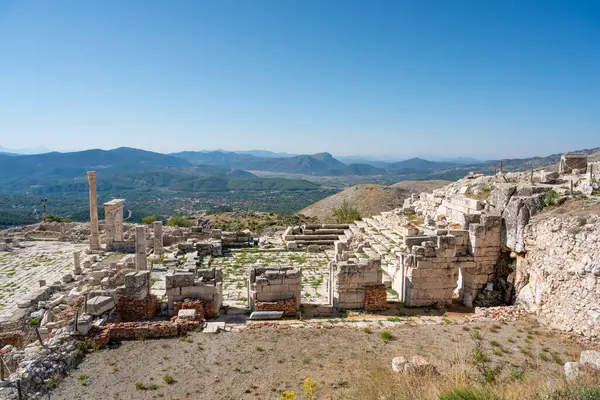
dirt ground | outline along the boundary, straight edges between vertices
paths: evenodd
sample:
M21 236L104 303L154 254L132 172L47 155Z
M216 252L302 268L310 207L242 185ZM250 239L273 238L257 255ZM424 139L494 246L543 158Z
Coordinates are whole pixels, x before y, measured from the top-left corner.
M423 355L443 373L444 367L456 361L457 357L472 361L474 344L473 333L479 331L487 354L494 363L504 364L503 374L518 369L549 380L562 375L562 363L576 359L580 350L579 345L543 330L532 320L504 323L463 323L440 317L423 318L409 317L367 322L348 322L331 325L325 320L304 328L287 328L283 325L272 326L262 325L258 328L216 334L194 333L184 340L172 339L122 343L114 348L102 350L87 355L83 363L59 384L50 395L50 399L213 399L278 399L283 390L293 390L300 399L304 399L303 386L305 378L309 377L317 382L316 399L355 399L361 381L368 372L381 367L391 370L391 358L403 355L409 359L416 354ZM394 336L390 341L382 340L381 332L389 332ZM165 374L175 379L172 384L165 383Z

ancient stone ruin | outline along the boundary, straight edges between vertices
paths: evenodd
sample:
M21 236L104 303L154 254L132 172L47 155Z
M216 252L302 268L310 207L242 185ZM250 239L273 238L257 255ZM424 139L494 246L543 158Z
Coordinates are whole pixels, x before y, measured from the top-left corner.
M60 349L67 365L77 357L77 341L83 338L100 347L112 340L132 340L178 336L195 329L213 332L235 324L246 324L247 314L257 314L257 318L300 317L316 313L333 317L347 309L378 313L400 305L408 307L460 305L464 310L517 303L548 318L555 328L598 339L600 327L599 291L600 261L596 237L600 229L598 216L539 214L548 208L572 198L585 197L592 201L599 190L600 170L577 155L565 155L558 166L559 172L542 170L522 173L499 173L491 176L475 173L431 193L410 196L402 207L348 224L309 224L287 228L280 238L259 241L250 231L222 232L205 224L188 228L164 226L161 220L142 226L124 222L125 199L115 199L103 204L106 219L98 221L95 172L89 172L90 223L43 223L0 232L0 252L10 252L13 262L38 260L39 267L14 269L17 280L6 274L6 284L17 286L0 311L0 346L11 369L29 393L41 390L40 385L54 373L66 373L55 368L44 348ZM37 350L24 351L26 345Z

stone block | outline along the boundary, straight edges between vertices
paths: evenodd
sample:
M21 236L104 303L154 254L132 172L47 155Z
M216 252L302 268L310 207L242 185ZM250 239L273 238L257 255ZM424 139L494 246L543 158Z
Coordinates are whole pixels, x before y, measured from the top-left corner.
M134 272L131 272L125 275L124 279L124 283L127 288L138 288L147 285L150 279L150 271L138 271Z
M112 297L102 296L97 296L87 301L87 307L88 313L94 316L98 316L103 314L109 311L115 307L115 303Z
M170 273L165 276L166 288L167 289L178 287L194 286L194 274L190 272L179 272L175 273Z
M178 318L186 320L194 320L196 317L196 310L194 309L180 309L177 314Z
M92 327L93 321L93 316L89 314L83 314L78 318L77 323L77 333L81 335L87 335L89 331Z

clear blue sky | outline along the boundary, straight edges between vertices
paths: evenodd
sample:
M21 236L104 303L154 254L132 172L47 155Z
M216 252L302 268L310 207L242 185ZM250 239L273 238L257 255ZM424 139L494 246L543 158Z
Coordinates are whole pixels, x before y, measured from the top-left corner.
M164 152L206 149L261 149L306 153L325 151L338 154L504 157L537 155L600 146L600 1L418 0L410 1L292 0L186 1L0 1L0 145L10 148L44 146L54 149L110 148L128 146Z

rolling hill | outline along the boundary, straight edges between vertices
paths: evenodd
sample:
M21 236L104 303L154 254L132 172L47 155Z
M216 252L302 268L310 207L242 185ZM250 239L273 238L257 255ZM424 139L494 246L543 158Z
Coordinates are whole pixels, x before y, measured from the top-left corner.
M402 206L404 200L412 193L430 192L437 188L444 186L451 182L445 181L429 181L425 182L417 181L406 181L392 186L386 186L367 184L356 185L319 201L300 211L299 214L308 217L314 217L321 221L328 221L332 216L334 208L338 207L345 201L356 207L363 217L367 217Z

